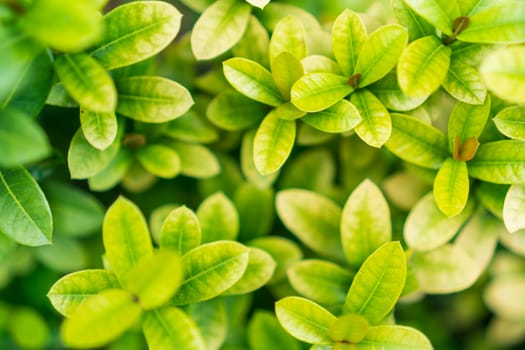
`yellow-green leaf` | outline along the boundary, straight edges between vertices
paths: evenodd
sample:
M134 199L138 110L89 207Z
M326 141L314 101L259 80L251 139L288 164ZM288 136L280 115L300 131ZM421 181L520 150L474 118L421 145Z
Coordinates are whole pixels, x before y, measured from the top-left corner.
M441 212L450 217L457 215L463 210L467 203L469 191L469 180L466 162L461 160L456 160L451 158L447 158L441 167L434 181L433 190L435 201Z

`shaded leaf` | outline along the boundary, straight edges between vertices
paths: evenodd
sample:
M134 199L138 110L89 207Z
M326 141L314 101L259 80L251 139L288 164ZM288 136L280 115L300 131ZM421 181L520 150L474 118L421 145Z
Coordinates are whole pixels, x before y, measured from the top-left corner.
M234 131L245 129L257 123L264 118L267 113L267 110L265 106L250 99L239 93L232 91L225 91L216 96L209 104L207 110L207 117L212 123L223 129Z
M239 214L240 229L239 234L239 241L245 241L248 239L254 238L269 234L273 226L275 213L274 208L274 193L273 189L267 188L261 188L256 185L246 183L239 187L235 193L233 200Z
M306 33L303 25L299 18L289 15L279 21L274 28L269 47L270 62L272 69L272 73L275 68L275 59L284 52L286 52L299 60L303 59L307 54L305 38Z
M392 71L380 80L368 87L371 92L378 98L387 109L398 111L407 111L412 110L421 105L429 96L413 97L415 96L408 96L404 94L399 86L396 71Z
M473 137L477 139L481 136L491 110L491 98L488 96L481 105L473 105L468 103L458 102L453 109L449 117L448 126L448 133L449 149L452 153L454 149L454 141L457 136L461 142L465 142L468 139Z
M252 317L251 317L247 332L250 349L255 350L278 349L299 350L300 346L299 342L286 333L280 325L273 312L262 310L256 310Z
M206 350L218 350L223 344L225 342L228 331L228 316L226 311L225 302L221 297L204 302L190 305L188 309L188 314L198 327L206 345Z
M88 110L82 109L80 113L80 119L82 131L85 138L91 145L98 149L103 150L109 147L116 138L118 130L118 123L114 112L106 113L95 112Z
M149 144L138 150L136 154L137 159L145 169L154 175L164 178L172 178L178 175L181 170L181 160L177 152L170 147L160 144Z
M392 0L391 2L394 14L400 24L404 26L408 29L409 41L412 41L422 37L435 34L435 30L433 26L421 17L416 13L406 4L404 0Z
M268 32L264 26L259 21L256 17L252 15L249 20L248 25L244 34L240 41L232 48L232 52L235 57L242 57L256 62L265 67L269 67L269 45L270 41Z
M169 147L176 151L180 159L181 165L181 174L192 177L199 178L207 178L215 176L221 171L221 166L215 154L210 151L207 147L197 144L179 142L175 141L169 142Z
M484 300L488 307L499 316L505 319L519 321L523 321L525 318L525 308L522 303L517 302L515 301L522 300L525 296L525 278L519 274L513 275L512 275L498 277L490 283L484 293Z
M285 50L273 59L272 64L272 75L275 82L285 100L290 100L290 91L293 85L304 73L300 60Z
M404 0L411 8L426 20L448 36L452 34L453 20L461 15L456 1L436 0Z

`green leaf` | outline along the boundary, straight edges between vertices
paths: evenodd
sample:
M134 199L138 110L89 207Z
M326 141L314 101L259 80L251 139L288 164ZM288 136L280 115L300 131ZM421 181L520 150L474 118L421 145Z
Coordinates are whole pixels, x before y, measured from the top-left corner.
M479 12L471 16L469 26L457 36L458 40L477 43L521 43L525 41L525 3L518 1L510 1L494 5Z
M410 96L426 96L434 92L442 84L446 77L450 62L451 51L450 47L445 46L434 36L428 36L416 40L408 45L400 57L397 69L399 84L403 92Z
M426 251L434 249L441 246L447 242L453 237L468 218L472 212L473 206L469 205L457 215L452 217L448 217L440 211L436 204L433 194L429 193L419 200L410 212L405 223L404 232L404 237L407 244L416 251Z
M27 12L20 18L19 23L25 32L45 45L64 52L77 52L85 49L98 42L102 34L103 26L102 16L95 6L86 1L78 1L71 3L66 0L40 0L38 1L33 1Z
M280 119L273 110L263 120L256 133L254 140L253 153L255 165L261 175L267 175L275 172L279 170L288 158L290 154L294 144L296 136L296 126L295 121Z
M82 131L85 138L91 145L98 149L103 150L107 149L114 141L117 135L118 129L118 124L116 116L113 112L108 113L94 112L89 110L81 109L80 115L80 119Z
M127 66L146 59L155 55L168 46L178 33L180 28L182 15L175 7L168 3L159 1L135 1L117 7L104 16L105 29L103 39L91 54L95 58L107 69L112 69Z
M198 60L207 60L218 56L232 47L240 40L244 33L249 22L251 10L250 6L237 0L218 0L208 7L194 25L191 36L191 45L193 53Z
M73 179L82 179L91 177L98 174L107 167L119 151L120 145L120 141L118 138L114 140L113 144L104 150L100 150L92 146L85 138L81 129L79 129L72 138L68 153L68 165L72 180Z
M61 278L53 284L47 295L51 303L56 310L66 317L70 317L75 314L79 306L91 297L105 290L120 287L118 281L113 273L106 270L98 269L91 269L71 273Z
M44 184L43 188L49 203L50 208L53 215L53 220L54 232L58 233L63 236L80 237L99 231L102 225L104 213L104 208L97 198L90 194L76 187L65 182L52 181Z
M448 35L452 35L453 23L454 19L462 15L459 11L456 1L436 0L404 0L410 7L422 17L441 31Z
M13 346L17 345L22 348L31 349L45 348L48 344L51 337L50 327L48 325L47 320L32 308L21 306L15 308L10 316L6 329L8 334L10 333L10 338L14 341Z
M408 32L406 28L396 24L392 24L383 26L376 30L368 37L361 48L354 70L353 74L361 74L358 87L364 87L382 78L395 67L401 54L407 45L408 37Z
M130 270L142 259L151 255L153 251L151 239L145 219L139 208L129 200L121 196L109 207L106 213L103 224L103 241L107 259L112 270L121 282L125 281Z
M192 319L180 309L173 307L167 307L151 310L145 313L142 318L142 328L149 348L154 349L169 349L192 350L206 350L207 348L199 329Z
M42 264L51 269L58 272L68 272L78 270L83 268L87 265L88 258L86 250L82 243L71 237L67 237L59 235L55 235L53 239L53 244L39 247L35 251L35 256Z
M51 244L53 228L51 211L44 194L35 180L27 170L21 167L7 169L0 169L0 209L0 232L22 244L30 246L38 246Z
M298 341L294 339L287 333L283 329L279 324L273 312L262 310L256 310L252 317L251 317L247 332L250 349L255 350L280 349L300 350L300 345Z
M348 292L345 303L344 308L346 312L361 315L367 319L372 325L377 324L385 318L392 309L400 296L404 286L407 272L407 266L405 254L400 243L396 241L384 244L367 258L357 273Z
M358 15L349 9L345 9L336 19L333 25L331 36L334 55L342 71L345 76L351 76L355 69L357 60L367 36L366 29L363 23Z
M254 153L254 140L257 129L252 129L243 134L241 148L240 162L242 172L248 183L255 185L251 187L256 187L259 189L253 191L237 189L237 192L245 193L240 195L239 201L247 204L245 205L252 205L253 201L257 201L262 195L261 190L271 187L279 175L279 171L268 175L261 175L255 166ZM261 215L257 212L256 216L258 217L253 224L248 224L255 231L248 233L251 235L257 235L257 232L264 231L264 228L269 224L264 224L260 227L256 228L253 226L258 226L259 221L268 217L265 210L268 206L273 207L273 205L267 204L266 206L267 200L262 199L263 203L261 207L257 206L252 206L253 209L262 210L262 214ZM246 207L246 217L245 224L252 217L251 210ZM246 192L255 192L254 197L250 197ZM243 235L243 224L241 221L241 235ZM271 209L272 215L269 215L273 217L273 209ZM250 187L247 185L242 187ZM238 201L235 197L234 201ZM242 211L240 207L237 208ZM271 201L273 204L273 199Z
M448 123L448 133L449 149L452 153L454 149L454 141L457 135L460 142L464 142L468 139L473 137L477 139L481 136L491 110L491 100L489 95L484 101L482 105L473 105L468 103L458 102L453 109L450 115Z
M183 260L184 274L185 278L178 292L171 301L176 305L185 305L204 301L212 298L222 293L241 279L247 268L249 260L249 249L239 243L231 241L218 241L202 245L190 251L183 256Z
M323 72L336 74L341 75L342 73L338 63L331 59L325 56L321 55L310 55L301 60L305 73L305 74L314 73L319 73Z
M481 75L477 69L468 64L464 63L460 60L456 59L452 59L450 63L449 69L444 81L443 82L443 88L456 99L466 103L478 105L483 104L487 94L487 89L484 83Z
M52 152L45 132L37 123L29 118L25 115L15 110L0 110L0 147L2 151L2 155L0 158L0 166L5 167L12 167L26 163L30 163L45 158Z
M506 195L503 208L503 220L507 229L511 234L521 229L525 228L525 187L520 185L511 185Z
M270 41L268 33L266 29L259 21L256 17L252 15L249 21L245 32L241 40L232 48L233 57L242 57L256 62L265 67L269 67L269 43Z
M201 227L198 218L193 211L185 206L181 206L170 212L164 221L162 225L160 236L160 244L161 248L168 248L174 250L181 256L192 249L200 245L201 241Z
M286 227L307 246L315 252L325 257L340 261L344 261L344 255L340 240L339 230L339 226L341 219L341 209L336 203L314 192L300 189L290 189L278 192L276 198L276 207L278 216Z
M525 92L524 88L525 82L525 65L522 58L525 56L525 48L521 46L514 46L500 49L490 54L483 62L480 69L484 80L489 90L499 97L505 100L516 103L521 104L525 103Z
M392 133L390 138L385 145L392 153L404 160L426 168L434 169L438 169L442 163L449 155L446 136L438 129L428 125L417 119L406 115L398 114L391 114L392 126Z
M271 278L276 268L276 263L270 254L263 250L258 248L249 247L249 260L248 265L242 277L231 287L224 292L223 295L236 295L250 293L266 285Z
M446 216L451 217L458 215L465 207L467 203L469 192L469 182L467 166L465 161L460 160L456 160L452 158L447 158L439 170L435 179L433 187L433 192L435 201L438 207Z
M247 2L253 6L257 7L261 9L262 9L272 0L246 0Z
M373 93L387 109L397 111L407 111L412 110L423 104L423 103L429 96L413 97L415 96L408 96L404 94L399 86L396 71L392 71L380 80L368 87L369 91Z
M220 349L226 339L228 332L228 318L231 316L227 314L224 300L221 298L217 298L204 302L190 305L188 308L188 314L195 323L201 334L206 345L206 350L216 350Z
M290 102L286 102L274 109L274 113L278 116L278 118L286 120L295 120L300 118L306 115L307 113L301 110L300 110L294 105Z
M509 140L491 142L482 144L479 148L475 156L468 164L469 175L474 178L490 182L502 184L520 184L525 183L525 143L519 141Z
M140 305L144 310L149 310L157 308L167 303L176 292L183 280L183 274L181 262L178 254L169 250L161 250L140 260L126 275L126 277L122 282L122 287L131 293L137 298Z
M227 60L223 62L223 66L224 74L229 83L238 91L244 95L256 101L272 106L278 106L284 101L278 88L274 82L272 75L266 68L255 62L243 58L235 57Z
M51 60L51 56L49 50L43 50L40 54L35 56L30 62L19 62L27 64L18 77L16 84L12 84L4 99L2 92L0 92L0 109L11 108L17 109L31 117L37 116L44 106L46 100L51 88L53 76L53 64ZM13 71L13 65L8 68Z
M236 131L244 129L254 125L264 118L267 113L267 110L265 106L250 99L234 91L225 91L215 97L208 106L206 115L210 121L217 126L223 129L231 131Z
M293 56L298 60L302 59L307 55L307 51L305 39L305 29L302 22L298 18L291 15L288 15L279 21L274 28L269 47L270 64L272 68L272 73L275 69L274 62L278 56L285 52Z
M300 60L293 55L286 51L283 51L272 60L272 75L276 85L279 89L281 94L286 101L290 100L290 91L293 85L298 79L304 75L304 72Z
M297 297L287 297L276 302L275 307L275 311L278 319L282 327L289 333L296 338L307 343L316 344L333 344L329 336L328 332L330 325L336 318L328 311L315 303L303 298Z
M183 86L171 80L159 77L141 76L136 76L117 80L118 100L117 112L121 114L136 120L148 123L161 123L172 120L185 114L194 103L193 99L188 90Z
M500 111L493 119L496 126L501 133L510 138L522 141L525 141L525 106L514 106L512 107L508 107Z
M198 113L190 110L189 112L178 118L167 123L166 127L163 131L163 134L172 138L182 141L200 143L210 143L218 140L219 137L218 130L214 127Z
M171 148L161 144L149 144L137 151L136 155L137 159L145 169L154 175L164 178L172 178L178 175L181 170L181 160L177 152Z
M329 331L331 339L338 343L360 343L368 332L370 327L369 323L367 319L361 316L354 314L348 314L341 316L330 325L330 329Z
M427 252L417 252L413 254L410 263L414 271L420 286L421 291L431 294L447 294L465 290L474 283L478 276L478 269L474 260L462 249L458 246L447 244Z
M77 309L71 318L67 318L62 325L61 330L62 339L65 345L69 347L80 348L93 348L103 346L116 338L135 323L139 319L141 311L140 306L134 302L132 295L125 291L117 289L108 289L86 300ZM89 332L85 331L89 328Z
M67 92L64 87L62 83L57 83L52 86L46 101L44 102L49 105L67 108L77 108L78 104Z
M237 211L232 201L221 192L218 192L206 198L200 205L197 211L197 216L201 226L201 236L202 243L205 243L222 240L235 240L239 232L239 219Z
M433 346L427 337L422 333L414 328L395 325L382 325L380 326L370 327L364 339L356 345L356 349L361 350L374 350L379 349L388 350L407 349L432 350Z
M199 178L207 178L215 176L221 171L221 167L215 154L210 151L209 149L202 145L173 141L167 143L179 156L181 164L181 174L192 177Z
M95 191L107 191L124 179L132 163L133 159L132 155L127 149L121 149L105 168L94 176L90 177L88 180L90 190Z
M275 213L274 208L274 193L273 189L267 188L261 188L254 184L246 183L238 188L234 195L233 200L239 214L240 227L239 236L239 240L244 242L248 239L257 237L269 234L273 226Z
M332 106L354 91L354 88L347 83L348 78L343 76L331 73L313 73L304 76L297 81L292 87L291 94L291 102L298 108L306 112L317 112Z
M309 113L300 119L307 124L317 129L327 133L342 133L351 130L363 121L358 109L351 103L344 99L334 105L320 112Z
M523 275L513 274L498 277L490 283L484 293L484 299L489 309L501 317L508 320L513 320L522 322L525 317L525 308L522 303L517 302L515 301L522 300L525 295L525 279Z
M369 91L365 89L359 90L352 94L350 99L351 103L355 105L363 121L355 127L355 131L358 136L370 146L378 148L385 144L390 137L392 132L392 123L390 115L379 99Z
M57 75L67 91L83 108L96 112L111 113L115 110L117 102L117 92L112 79L103 67L94 59L90 56L84 53L79 53L59 56L55 61L54 66Z
M346 258L349 264L354 267L359 267L366 259L371 254L378 248L385 243L391 241L392 232L389 207L381 191L372 181L365 179L352 193L346 202L342 212L341 225L341 239Z
M347 292L350 286L353 275L348 270L330 262L322 260L309 259L300 261L294 264L287 269L287 275L291 285L300 294L313 301L325 305L331 306L344 304Z
M433 26L418 15L406 4L404 0L392 0L391 3L395 16L400 24L408 29L409 39L410 42L422 37L435 34L435 30Z

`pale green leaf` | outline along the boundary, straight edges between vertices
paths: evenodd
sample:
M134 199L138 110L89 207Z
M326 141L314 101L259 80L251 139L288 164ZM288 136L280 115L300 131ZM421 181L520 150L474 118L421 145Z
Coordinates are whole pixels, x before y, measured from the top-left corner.
M525 103L525 63L523 59L525 55L525 47L518 46L499 49L492 53L484 60L480 69L485 82L489 90L499 97L505 100L516 103L521 104Z
M479 275L476 263L461 247L453 245L447 244L427 252L415 252L412 256L410 262L420 286L421 291L431 294L447 294L465 290L475 282Z
M168 142L169 147L176 151L180 159L181 165L181 174L192 177L199 178L209 178L217 175L221 170L221 166L215 154L206 147L198 144L187 143L174 141Z
M218 192L206 198L200 205L196 213L201 226L201 239L202 243L206 243L221 240L235 240L239 232L239 219L237 211L232 201L221 192Z
M117 136L118 128L118 123L114 112L106 113L96 112L89 110L81 109L80 114L81 129L86 140L93 146L98 149L103 150L107 149L113 142Z
M274 208L274 190L270 188L262 188L254 184L249 183L245 183L238 188L234 194L233 200L239 214L240 227L239 236L239 240L244 242L249 239L269 234L273 226L275 213Z
M302 341L313 344L333 344L329 336L328 332L330 324L337 318L328 311L315 303L303 298L297 297L287 297L278 301L275 305L275 312L282 327L289 333L296 338Z
M415 118L400 114L391 114L392 126L392 134L389 140L387 141L386 146L390 151L402 159L423 167L433 169L438 169L442 163L449 155L446 136L438 129L428 125Z
M379 148L387 142L391 135L392 131L392 123L390 115L382 103L374 94L367 90L363 89L357 91L351 95L350 101L358 110L362 120L355 128L356 133L364 142L373 147Z
M503 220L508 231L512 233L525 228L525 186L517 185L511 185L506 195L503 208Z
M228 332L228 318L231 316L227 314L224 300L221 298L217 298L204 302L190 305L188 309L188 313L192 320L194 321L201 333L206 346L206 350L216 350L220 349L226 339Z
M284 99L288 101L290 100L290 92L293 85L296 81L304 75L302 64L298 58L286 51L283 51L272 60L272 74L274 81L281 93Z
M304 70L305 74L325 72L340 75L342 74L341 69L338 63L331 59L325 56L321 55L309 55L301 60Z
M100 40L103 30L103 25L102 16L95 6L86 1L76 1L72 3L66 0L41 0L37 1L33 1L24 15L20 18L19 23L25 32L45 45L64 52L77 52L83 50L96 43Z
M378 248L385 243L390 241L392 234L390 212L388 205L381 191L372 181L365 179L352 193L347 200L343 209L341 221L341 239L347 262L354 267L359 267L366 259L371 254Z
M400 56L407 45L408 37L408 32L406 28L396 24L384 25L369 35L360 50L353 74L360 74L361 77L358 83L358 87L364 87L382 78L396 66Z
M450 35L452 34L453 24L454 19L462 15L459 9L456 1L438 0L404 0L406 4L410 6L418 14L445 34Z
M405 283L407 271L407 264L405 254L400 243L396 241L387 243L383 245L379 248L366 259L357 273L348 292L344 306L345 312L362 315L373 325L377 324L385 318L395 305L403 289Z
M344 99L334 105L320 112L308 113L300 120L317 129L327 133L342 133L353 129L363 121L358 109L351 103Z
M426 96L438 89L446 77L450 62L451 51L450 47L445 46L434 36L428 36L416 40L408 45L399 59L397 70L399 84L403 92L410 96Z
M294 350L300 350L300 346L299 342L286 333L279 324L277 319L273 312L262 310L256 310L249 322L247 331L248 341L251 350L281 349Z
M284 101L278 88L273 80L272 74L265 68L256 62L242 58L236 57L223 62L223 66L224 74L229 83L238 91L244 95L254 100L274 107L278 106Z
M336 166L333 154L326 149L320 148L310 148L310 149L298 154L290 160L279 182L279 187L284 189L287 188L299 188L308 189L319 193L323 193L334 184L336 173ZM306 173L310 175L307 177L303 176Z
M117 7L104 16L105 29L103 39L91 54L95 58L107 69L113 69L130 65L146 59L155 55L168 46L178 33L180 28L182 15L174 6L166 2L156 1L135 1Z
M525 141L525 106L511 106L513 107L508 107L500 111L493 119L496 126L501 133L510 138L522 141Z
M248 183L252 184L256 187L263 189L269 188L276 180L280 173L279 171L268 175L261 175L255 165L254 154L253 152L256 129L251 129L243 135L241 147L240 163L242 172ZM255 216L259 217L252 224L248 224L255 231L248 233L251 235L264 230L265 224L261 227L257 228L253 227L258 225L261 217L258 212ZM249 198L249 195L239 195L245 199L241 201L249 205L262 196L259 194L254 194L254 198ZM245 213L246 216L244 220L246 224L253 216L252 214ZM262 218L266 218L267 217L265 209L262 209ZM261 208L267 208L267 205L263 204ZM262 199L263 203L266 203L266 200ZM243 224L241 221L241 232ZM257 210L261 209L257 205ZM241 191L238 188L236 192ZM244 235L242 231L240 236ZM248 192L252 192L251 190L247 190ZM256 207L252 207L253 211ZM243 215L241 214L241 220ZM251 211L246 208L244 209Z
M510 233L504 228L499 231L499 240L502 244L505 247L516 255L523 257L525 256L525 230L520 230L514 233Z
M116 185L124 179L132 163L133 159L132 153L125 149L121 149L103 170L88 179L89 188L93 191L107 191Z
M148 345L152 349L169 349L192 350L206 350L207 348L200 331L196 324L188 315L178 308L172 307L166 307L152 310L145 313L142 318L142 329Z
M267 113L267 110L265 106L250 99L234 91L225 91L218 95L209 103L206 114L209 120L218 127L231 131L235 131L244 129L254 125L264 118Z
M55 83L51 88L47 97L46 104L54 106L62 107L67 108L74 108L78 107L78 103L70 96L61 83Z
M290 102L286 102L274 109L274 113L276 114L278 118L288 120L295 120L300 118L306 115L307 113L301 110L300 110L294 105Z
M432 193L428 193L418 201L409 214L405 223L404 230L404 238L409 247L417 251L428 251L440 247L451 239L455 235L471 214L473 209L473 204L469 205L457 215L452 217L448 217L440 211L436 204L436 202Z
M273 110L263 120L256 133L254 140L253 153L255 165L261 175L267 175L275 172L279 170L288 158L295 142L296 132L296 121L280 119Z
M300 261L294 264L287 269L287 275L291 285L294 289L302 295L311 300L327 306L339 305L343 305L352 280L353 274L346 269L328 261L309 259Z
M395 325L384 325L380 326L370 327L364 339L356 345L356 349L361 350L399 350L404 349L433 350L433 347L429 339L421 332L414 328Z
M395 17L400 24L404 26L408 29L409 39L410 42L422 37L435 34L435 30L433 26L414 12L405 2L404 0L392 0L391 3Z
M167 303L176 292L183 280L183 274L181 262L178 254L169 250L161 250L140 260L126 275L126 277L122 282L122 287L134 295L138 300L139 305L145 310L149 310L157 308Z
M208 7L194 25L191 36L191 45L193 53L198 60L204 60L213 58L223 53L232 47L240 40L244 33L248 24L250 17L251 9L249 5L236 0L218 0Z
M330 326L329 332L331 339L338 343L360 343L368 332L370 327L369 323L367 319L359 315L355 314L347 314L337 318Z
M91 269L74 272L63 277L56 281L46 295L55 309L63 315L67 317L74 315L79 306L86 300L92 296L107 289L120 288L117 278L112 273L106 270L98 269Z
M433 188L434 199L438 207L446 216L451 217L458 215L465 207L467 203L469 192L469 182L467 166L465 161L460 160L456 160L452 158L447 158L440 168L434 181Z
M70 54L57 57L54 64L56 74L67 91L79 104L83 108L96 112L111 113L115 110L117 102L117 92L112 79L105 69L94 59L90 56L84 53Z
M478 70L470 65L463 62L457 59L452 59L449 68L448 72L442 84L444 89L457 100L470 104L481 105L486 98L487 90L482 77Z
M475 193L477 198L482 206L491 212L493 215L501 220L504 220L502 215L504 202L506 194L510 186L485 182L481 182L477 187Z
M192 10L196 12L201 13L216 0L180 0L181 4L182 3Z
M149 144L138 150L136 154L137 159L144 168L152 174L164 178L172 178L178 175L181 170L181 160L177 152L170 147L160 144Z
M30 246L38 246L51 244L52 240L53 227L51 210L44 194L35 180L27 170L21 167L15 167L13 168L0 170L0 232L6 235L19 243Z
M458 102L454 107L449 117L448 126L448 135L449 149L452 154L454 147L454 139L458 136L461 143L473 137L477 139L480 137L487 122L491 109L491 101L490 96L488 96L481 105L473 105L468 103Z
M193 211L185 206L181 206L170 212L162 224L160 235L160 244L161 248L167 248L172 249L180 255L182 255L201 244L201 227L198 218Z
M0 158L0 166L7 167L12 167L26 163L30 163L44 158L51 153L51 148L45 132L37 123L29 118L25 115L15 110L0 110L0 148L2 154Z
M115 339L131 326L139 319L141 311L140 306L134 302L132 295L125 291L117 289L108 289L97 294L84 301L76 310L72 317L66 319L62 325L61 330L62 339L65 345L69 347L80 348L93 348L102 346ZM89 328L89 332L85 331Z
M276 263L270 254L263 250L258 248L249 247L249 260L248 265L242 277L231 287L224 292L223 295L236 295L250 293L264 286L271 279L276 267Z
M291 189L278 192L276 199L276 207L278 216L286 227L307 246L314 251L322 256L340 261L345 259L340 239L339 230L339 226L341 219L341 209L337 204L325 197L314 192L300 189Z
M153 251L151 239L145 219L139 208L135 204L123 197L119 197L109 208L106 213L103 224L103 241L107 259L112 270L121 282L125 280L128 273L142 259L151 255Z
M507 1L487 8L471 16L469 26L457 36L458 40L477 43L523 43L525 40L525 3L521 1Z
M359 54L367 36L366 29L362 21L358 15L349 9L345 9L336 19L333 25L331 36L334 55L344 75L351 76L355 69Z
M252 15L250 18L247 28L242 38L232 49L233 57L242 57L256 62L265 67L269 67L269 43L270 41L268 33L265 27L261 24L257 18Z
M292 87L291 94L291 102L300 109L306 112L317 112L332 106L354 91L354 88L348 84L348 78L343 76L331 73L313 73L304 76L297 81Z
M499 316L505 319L519 321L525 320L525 305L517 301L525 299L525 278L521 275L517 274L513 275L502 276L497 278L490 283L484 293L484 300L488 307Z
M386 77L367 87L382 103L387 109L397 111L407 111L412 110L423 104L428 97L429 96L408 96L404 94L399 86L396 71L392 71L385 76Z
M192 96L185 87L171 80L159 77L141 76L135 76L117 80L116 84L118 92L118 101L117 112L121 114L136 120L149 123L161 123L172 120L185 114L194 103Z
M305 39L305 29L300 19L299 18L289 15L279 21L274 28L269 47L270 62L273 72L274 68L274 62L277 57L284 52L286 52L299 60L303 59L307 55L307 51Z
M190 251L183 256L183 260L184 274L185 278L178 292L171 301L176 305L185 305L204 301L212 298L222 293L236 283L243 275L248 265L249 259L249 249L241 244L231 241L218 241L202 245Z
M42 264L51 269L58 272L69 272L81 269L85 267L88 261L87 250L82 243L73 238L59 235L55 235L53 238L53 244L39 247L35 251L35 256Z
M525 143L518 141L508 140L498 141L481 144L475 156L468 164L469 175L474 178L490 182L502 184L525 184Z
M272 0L246 0L247 2L253 6L257 7L261 9L262 9Z

